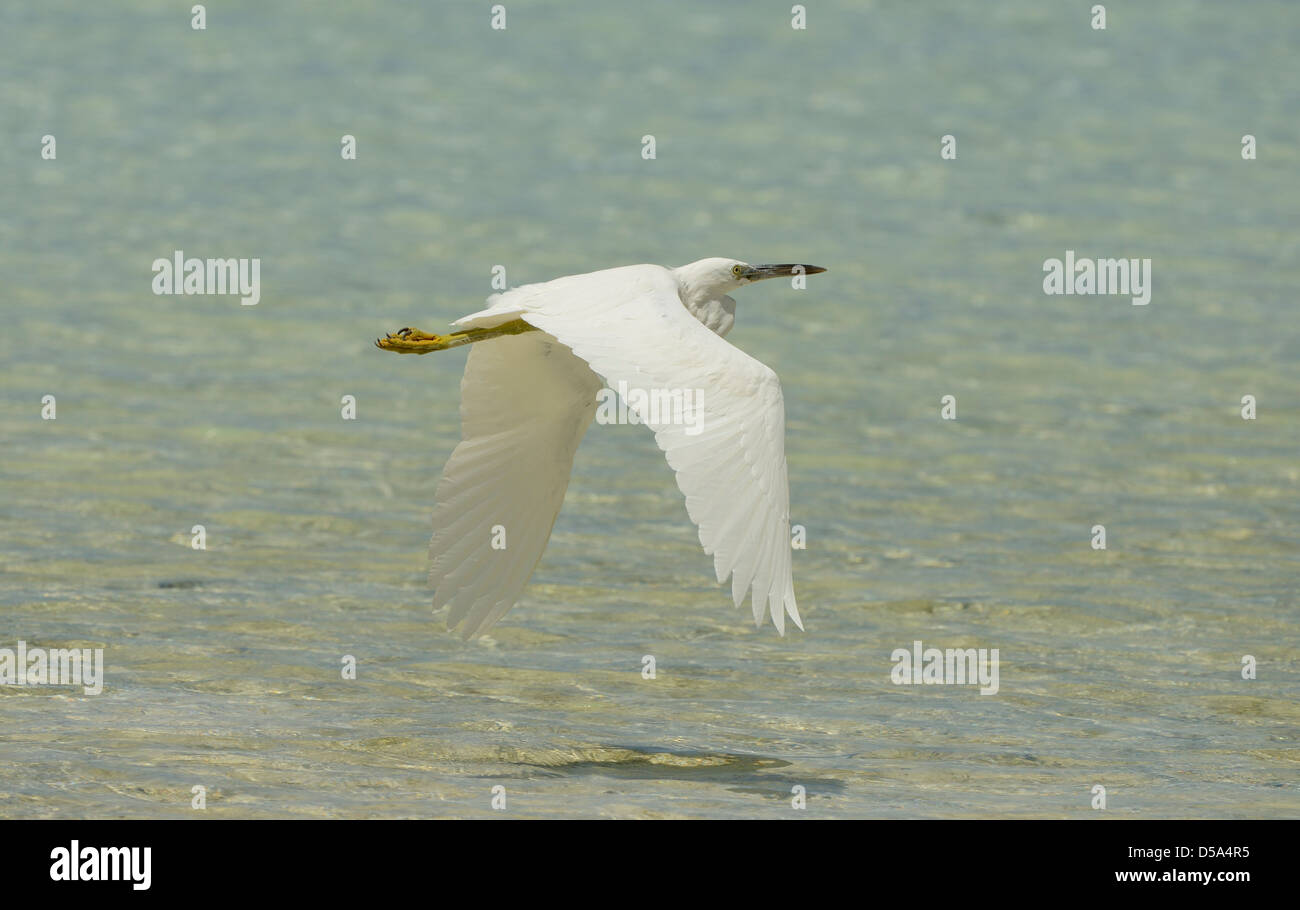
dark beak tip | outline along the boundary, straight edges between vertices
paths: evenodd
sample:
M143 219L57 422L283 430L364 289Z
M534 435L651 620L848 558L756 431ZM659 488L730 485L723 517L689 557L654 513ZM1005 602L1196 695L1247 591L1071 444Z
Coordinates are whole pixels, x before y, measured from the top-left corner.
M781 264L779 265L766 265L754 266L753 270L759 278L786 277L802 274L806 275L819 274L828 270L819 266L803 264Z

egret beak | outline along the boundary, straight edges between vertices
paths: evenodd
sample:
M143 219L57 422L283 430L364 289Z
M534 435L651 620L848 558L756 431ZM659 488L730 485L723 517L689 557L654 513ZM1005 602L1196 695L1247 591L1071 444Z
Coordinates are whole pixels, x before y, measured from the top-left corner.
M790 277L798 274L809 275L825 272L825 268L812 265L800 264L766 264L751 266L744 276L752 281L756 281L778 277Z

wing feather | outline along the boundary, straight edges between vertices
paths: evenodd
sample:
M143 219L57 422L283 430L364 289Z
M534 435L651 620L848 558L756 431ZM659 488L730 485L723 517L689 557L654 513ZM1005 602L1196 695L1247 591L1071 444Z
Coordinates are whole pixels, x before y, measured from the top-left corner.
M462 440L455 449L436 488L430 556L430 582L435 587L434 608L448 607L447 624L468 638L484 633L515 604L543 552L564 499L576 450L592 419L601 382L591 369L564 346L542 332L497 338L471 347L462 383ZM494 549L494 526L504 527L505 549Z
M615 269L522 287L494 297L487 309L458 321L461 326L489 326L520 317L566 346L614 389L623 381L629 389L700 390L699 410L674 423L673 415L638 414L651 428L675 475L705 552L712 555L720 584L730 576L737 607L749 595L757 624L767 612L782 635L786 615L801 629L792 580L787 471L784 449L784 402L778 378L772 370L725 341L693 317L680 302L675 277L665 268L645 265ZM698 435L689 431L694 416L703 421Z

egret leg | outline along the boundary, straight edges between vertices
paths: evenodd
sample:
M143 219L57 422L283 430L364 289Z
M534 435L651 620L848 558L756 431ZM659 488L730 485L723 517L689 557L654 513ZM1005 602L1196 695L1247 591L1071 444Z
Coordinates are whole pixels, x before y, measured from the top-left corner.
M442 335L426 333L409 327L387 334L385 338L377 339L375 343L380 349L400 353L422 354L442 350L506 335L515 335L536 329L520 318L491 328L473 328Z

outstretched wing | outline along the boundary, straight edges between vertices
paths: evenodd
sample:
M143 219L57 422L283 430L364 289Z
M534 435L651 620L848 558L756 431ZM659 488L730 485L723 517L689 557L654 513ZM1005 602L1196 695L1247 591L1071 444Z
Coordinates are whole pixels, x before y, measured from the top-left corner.
M471 346L462 383L462 441L457 445L436 488L430 556L430 582L435 586L434 609L448 605L448 628L460 627L465 639L484 633L513 606L543 553L567 489L575 452L593 417L600 379L564 345L538 331L495 339Z
M706 554L712 555L719 584L731 576L733 599L738 607L751 594L754 619L760 625L766 609L781 635L786 614L802 629L793 588L783 398L777 374L706 328L682 306L672 274L662 267L646 265L614 269L519 288L495 297L488 309L458 321L461 325L486 326L519 317L557 339L604 378L610 388L634 390L669 396L676 391L694 404L680 413L653 414L648 407L635 407L639 417L651 427L674 472Z

